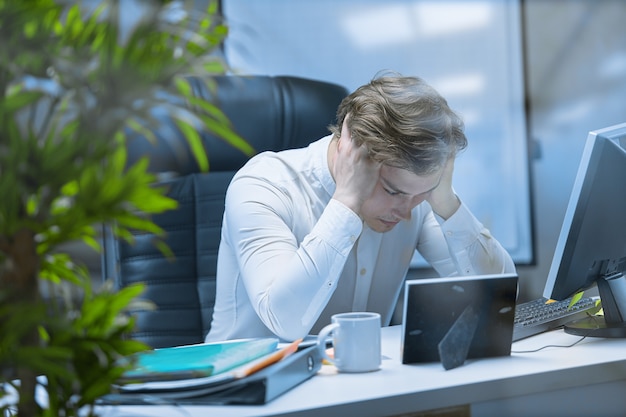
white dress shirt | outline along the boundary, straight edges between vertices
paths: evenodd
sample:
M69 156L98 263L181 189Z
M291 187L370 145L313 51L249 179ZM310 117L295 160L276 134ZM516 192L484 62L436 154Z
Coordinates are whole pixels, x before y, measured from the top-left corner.
M351 311L380 312L383 326L389 324L411 260L416 249L440 276L469 275L514 272L515 267L509 255L462 203L456 213L445 221L437 216L426 202L414 207L410 221L401 221L391 232L379 233L367 228L358 215L332 197L336 187L326 162L330 135L304 148L279 152L264 152L252 158L234 177L228 190L218 258L216 300L211 329L205 340L214 341L242 338L277 336L284 340L293 340L319 331L335 313Z

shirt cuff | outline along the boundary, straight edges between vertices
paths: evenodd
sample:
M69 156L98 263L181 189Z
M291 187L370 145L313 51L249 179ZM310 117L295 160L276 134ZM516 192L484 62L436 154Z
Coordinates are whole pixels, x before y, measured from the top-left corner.
M469 210L465 204L461 203L461 205L453 215L446 220L435 214L435 218L439 223L443 233L450 246L453 250L460 250L467 247L477 240L484 231L484 226L478 220Z
M316 234L340 253L347 256L361 233L363 228L363 223L360 217L345 205L337 200L331 199L325 209L316 226Z

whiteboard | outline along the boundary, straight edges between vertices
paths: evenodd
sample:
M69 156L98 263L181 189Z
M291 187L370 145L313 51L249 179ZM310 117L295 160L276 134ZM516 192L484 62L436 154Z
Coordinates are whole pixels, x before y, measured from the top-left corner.
M242 74L293 75L339 83L352 90L369 81L381 70L391 70L423 78L443 95L464 120L469 146L457 159L454 184L455 190L476 216L507 249L517 264L533 263L529 167L525 113L520 1L376 0L222 0L222 8L230 31L224 46L224 54L232 72ZM412 266L427 266L420 257L416 256Z

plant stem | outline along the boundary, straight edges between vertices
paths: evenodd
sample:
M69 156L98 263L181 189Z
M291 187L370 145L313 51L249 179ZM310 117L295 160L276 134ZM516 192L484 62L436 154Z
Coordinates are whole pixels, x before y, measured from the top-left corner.
M2 288L6 288L12 299L35 306L40 300L38 280L39 260L36 249L35 237L33 231L26 229L21 229L10 239L6 248L9 261L7 270L4 274L0 274ZM39 415L39 408L36 402L35 394L37 379L36 371L27 366L25 367L18 364L17 371L17 377L20 382L18 412L19 417L33 417ZM37 346L39 342L39 334L35 326L24 335L21 346Z

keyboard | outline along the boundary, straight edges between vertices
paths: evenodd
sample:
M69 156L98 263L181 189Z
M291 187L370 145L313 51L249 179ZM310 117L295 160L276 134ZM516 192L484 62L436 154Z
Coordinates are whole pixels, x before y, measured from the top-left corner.
M558 328L571 321L585 317L589 314L593 313L596 308L596 299L591 297L583 297L575 304L568 309L571 299L562 300L546 304L547 299L541 298L518 304L516 308L514 322L513 341L515 341L544 332Z

